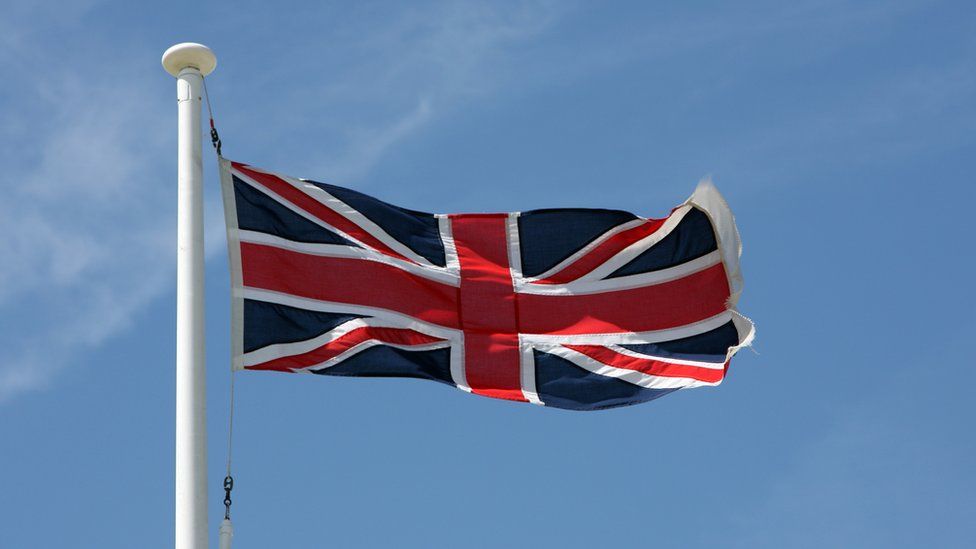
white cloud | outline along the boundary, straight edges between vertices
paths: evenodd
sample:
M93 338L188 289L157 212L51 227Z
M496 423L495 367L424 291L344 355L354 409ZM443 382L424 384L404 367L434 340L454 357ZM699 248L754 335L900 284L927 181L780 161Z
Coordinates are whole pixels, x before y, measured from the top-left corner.
M95 346L128 326L132 315L165 289L171 270L172 244L169 199L165 185L172 170L160 170L158 154L170 129L158 113L148 112L140 103L149 94L137 83L120 86L88 85L82 90L69 71L53 79L50 72L35 86L44 86L49 97L11 116L36 117L35 111L44 111L56 127L46 134L4 138L4 147L28 140L34 149L27 162L11 163L5 175L5 200L0 207L0 231L7 236L0 244L0 308L6 321L0 365L0 400L45 383L76 351Z
M5 130L0 135L0 154L5 166L2 180L4 199L0 204L0 258L0 314L5 322L0 337L0 401L45 385L63 368L130 325L135 314L167 288L173 270L172 169L166 169L158 152L171 146L173 127L165 113L173 104L160 102L149 81L116 78L117 72L135 74L138 59L112 58L111 66L94 66L86 61L97 45L69 48L50 40L50 35L71 35L95 4L75 3L69 9L24 3L11 6L0 23L3 38L0 61L16 78L16 89L0 95Z
M78 29L89 8L47 14L25 5L0 26L5 31L0 59L20 75L21 94L0 95L5 114L5 130L0 132L0 155L8 165L3 184L7 200L0 204L0 258L0 309L5 325L0 338L0 403L26 391L45 387L64 367L81 362L77 359L130 327L138 314L173 285L175 214L174 166L162 151L171 150L174 138L173 102L163 100L171 90L157 90L159 81L145 76L144 59L134 50L128 58L114 57L111 68L77 62L79 57L89 58L98 44L85 44L86 55L46 44L43 36L56 30ZM327 91L341 104L366 98L372 103L363 112L378 113L363 124L339 120L345 144L329 163L329 174L344 176L366 173L389 149L433 119L435 105L449 106L470 94L490 89L493 76L484 67L505 43L540 31L548 17L546 10L516 10L510 13L478 6L454 7L440 18L409 10L389 19L392 33L367 33L355 47L380 49ZM223 252L221 205L207 203L207 255ZM45 21L45 32L30 31L27 21ZM395 44L369 43L378 36ZM390 64L389 51L402 53ZM290 122L286 117L275 124L282 128ZM44 65L44 72L29 70Z
M465 103L497 93L515 78L524 83L530 79L512 72L524 44L552 30L568 8L568 3L528 2L516 6L466 2L407 8L387 18L349 16L329 42L315 34L297 32L290 36L287 53L272 46L260 53L269 57L254 62L267 68L260 75L275 91L275 96L256 94L249 104L247 128L266 119L280 122L262 138L277 139L276 131L310 137L302 141L303 150L325 152L307 156L294 168L305 174L323 176L349 182L367 173L389 149L439 119L445 118ZM284 66L269 61L294 51L305 53ZM306 76L320 74L324 65L330 68L327 76ZM271 86L272 82L289 82L286 86Z
M392 121L386 126L377 128L360 128L353 132L350 138L350 144L343 156L330 163L329 170L330 177L334 177L339 181L363 174L376 164L386 151L407 136L416 131L430 120L432 111L429 100L420 100L416 107L399 118Z

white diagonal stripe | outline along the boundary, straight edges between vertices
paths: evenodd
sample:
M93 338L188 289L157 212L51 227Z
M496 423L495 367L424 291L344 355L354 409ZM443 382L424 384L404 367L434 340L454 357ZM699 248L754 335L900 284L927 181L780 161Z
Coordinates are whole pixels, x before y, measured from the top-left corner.
M392 237L357 211L331 195L316 185L249 166L248 169L276 177L326 207L345 217L388 246L418 264L434 270L446 271L445 268L432 264ZM246 183L302 217L350 241L379 256L389 256L301 208L239 170L229 167L233 174ZM321 191L314 195L309 191ZM350 210L356 214L349 214Z
M642 332L556 335L544 334L521 334L522 338L539 348L547 348L567 344L592 345L655 343L693 336L715 329L729 322L733 318L733 314L730 310L723 312L704 320L674 328Z
M337 326L330 330L310 339L297 342L274 344L269 345L244 354L244 366L251 366L280 358L308 353L357 329L369 327L402 328L394 323L375 318L356 318L348 321Z
M527 277L524 281L529 282L546 279L557 274L576 261L610 238L622 232L647 223L647 220L643 218L638 218L614 227L609 230L573 254L542 274L534 277Z
M722 258L720 250L715 250L700 257L672 267L650 272L604 279L593 280L586 277L564 284L521 284L515 290L520 293L542 295L579 295L610 292L654 285L676 280L713 266L721 262Z
M422 277L453 286L458 286L460 282L460 277L445 270L421 266L384 254L367 249L343 245L299 242L260 232L240 229L237 233L239 241L267 245L307 254L328 257L351 258L377 262L392 266Z
M594 270L581 277L579 281L589 281L603 279L628 263L650 247L654 246L670 234L692 208L690 205L684 205L674 210L668 218L657 231L632 244L612 257Z
M645 388L652 389L687 388L703 386L715 386L720 384L722 380L715 382L707 382L684 377L656 376L633 370L610 366L583 354L565 347L556 347L551 349L547 349L546 352L562 357L593 373L622 380Z
M725 362L713 362L697 361L668 357L643 354L633 350L614 344L608 344L605 347L619 354L642 360L653 360L675 364L691 366L710 369L723 370L725 366Z
M369 348L380 345L397 348L405 350L418 351L430 350L447 347L451 343L446 341L417 345L404 345L384 342L379 340L371 339L356 345L338 355L320 363L303 368L292 370L297 373L309 373L329 368L351 357L352 356Z
M450 339L459 331L419 320L415 317L387 309L311 299L274 291L247 287L233 290L234 297L279 304L307 310L334 313L344 313L361 315L387 319L397 326L413 330L442 339Z
M325 206L333 210L361 228L390 248L413 261L421 265L433 268L439 268L422 256L390 235L374 222L357 210L313 183L277 174L273 174L292 185Z

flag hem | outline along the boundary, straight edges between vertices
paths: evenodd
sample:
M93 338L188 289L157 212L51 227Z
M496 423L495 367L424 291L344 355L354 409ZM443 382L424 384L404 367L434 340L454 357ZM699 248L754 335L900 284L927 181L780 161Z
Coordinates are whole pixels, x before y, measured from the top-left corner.
M237 215L236 198L234 193L233 178L230 171L231 161L223 157L219 157L219 170L223 203L231 287L231 371L243 370L243 298L241 294L243 287L243 280Z
M684 203L697 208L706 214L712 224L722 258L722 263L725 269L730 291L726 309L732 313L733 321L739 336L738 344L728 349L726 361L730 360L737 351L752 344L755 334L755 326L751 319L738 312L737 303L743 290L744 280L740 266L740 259L742 251L741 239L730 207L710 178L705 178L700 181L692 195Z

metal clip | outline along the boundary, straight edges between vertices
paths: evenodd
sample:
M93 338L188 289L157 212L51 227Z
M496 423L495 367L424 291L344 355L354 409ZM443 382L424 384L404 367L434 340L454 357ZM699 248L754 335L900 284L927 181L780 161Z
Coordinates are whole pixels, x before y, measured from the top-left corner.
M225 491L225 497L223 501L225 508L225 519L230 519L230 508L232 503L231 494L234 485L234 481L232 476L229 475L224 478L223 487Z
M210 133L212 144L216 151L219 157L221 155L221 148L222 144L218 133L216 129L213 120L211 118L210 123L211 128Z

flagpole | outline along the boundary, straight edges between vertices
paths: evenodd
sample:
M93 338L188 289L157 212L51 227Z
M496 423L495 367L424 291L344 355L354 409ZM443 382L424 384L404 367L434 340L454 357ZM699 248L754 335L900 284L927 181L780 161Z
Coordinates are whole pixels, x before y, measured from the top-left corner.
M202 78L216 67L216 58L208 47L193 43L181 43L171 47L163 54L162 63L167 72L177 78L178 124L178 211L176 373L175 548L180 549L206 549L208 545L206 404L205 379L204 284L204 253L203 230L201 111Z

